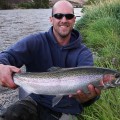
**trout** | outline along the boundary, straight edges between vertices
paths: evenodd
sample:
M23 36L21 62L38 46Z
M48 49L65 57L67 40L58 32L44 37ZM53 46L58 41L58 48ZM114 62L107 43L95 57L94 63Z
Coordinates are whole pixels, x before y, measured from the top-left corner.
M49 72L41 72L35 73L37 72L16 73L13 78L14 82L14 83L21 87L29 94L31 93L49 95L56 95L58 100L58 95L60 100L60 98L63 98L59 96L75 94L78 91L76 90L81 90L85 93L88 93L88 88L86 87L90 84L94 85L96 88L103 89L113 88L119 86L120 86L120 74L118 71L106 68L96 67L86 66L88 67L80 67L66 68L62 68L54 67L50 68ZM108 75L110 76L108 81L106 82L103 81L106 75ZM55 99L54 101L56 101Z

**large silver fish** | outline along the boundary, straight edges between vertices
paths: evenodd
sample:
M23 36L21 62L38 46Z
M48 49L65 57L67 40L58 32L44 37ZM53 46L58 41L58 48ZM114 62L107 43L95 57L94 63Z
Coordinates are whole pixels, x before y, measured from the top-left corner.
M13 78L14 79L14 83L23 88L27 93L31 93L49 95L55 95L59 96L66 95L75 94L77 90L83 90L86 94L88 91L87 87L89 84L93 84L96 87L102 89L112 88L115 87L120 86L120 73L114 70L105 68L95 67L83 67L65 68L61 68L53 67L51 71L50 72L32 73L25 73L15 74ZM111 80L108 82L99 82L103 80L106 75L112 76L108 78Z

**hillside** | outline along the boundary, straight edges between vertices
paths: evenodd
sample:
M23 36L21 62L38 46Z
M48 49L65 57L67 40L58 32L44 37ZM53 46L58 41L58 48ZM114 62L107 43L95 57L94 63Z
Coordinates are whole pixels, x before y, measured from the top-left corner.
M25 4L25 8L29 8L27 7L32 8L34 7L32 7L35 2L36 6L38 6L38 8L42 8L41 4L42 5L45 4L44 8L46 5L47 9L48 7L52 7L55 3L56 2L60 0L49 0L49 2L46 0L41 0L39 3L39 0L3 0L5 1L1 0L0 1L0 8L3 9L17 8L17 5L21 3L24 4ZM83 6L85 2L84 1L86 0L67 0L72 3L74 7L82 7Z

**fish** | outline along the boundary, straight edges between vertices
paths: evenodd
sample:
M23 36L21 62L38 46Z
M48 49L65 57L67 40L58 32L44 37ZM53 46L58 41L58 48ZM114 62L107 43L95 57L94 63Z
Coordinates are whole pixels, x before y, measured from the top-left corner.
M15 84L19 86L25 91L26 91L27 95L31 93L37 94L48 95L53 95L57 96L53 99L53 106L54 106L61 100L64 95L68 95L75 94L78 90L82 90L84 93L88 93L88 85L91 84L95 86L97 88L102 90L103 89L107 89L116 87L120 86L120 72L117 71L112 69L99 67L91 66L85 66L83 67L76 67L68 68L52 67L46 72L32 72L16 73L13 78ZM105 82L102 80L106 77L104 76L109 76L110 81Z

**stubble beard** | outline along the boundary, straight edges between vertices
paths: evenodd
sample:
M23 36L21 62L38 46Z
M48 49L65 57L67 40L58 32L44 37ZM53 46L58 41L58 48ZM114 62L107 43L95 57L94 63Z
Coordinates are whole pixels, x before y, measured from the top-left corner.
M61 38L65 38L70 35L70 34L72 30L70 28L66 30L60 29L58 30L58 34Z

